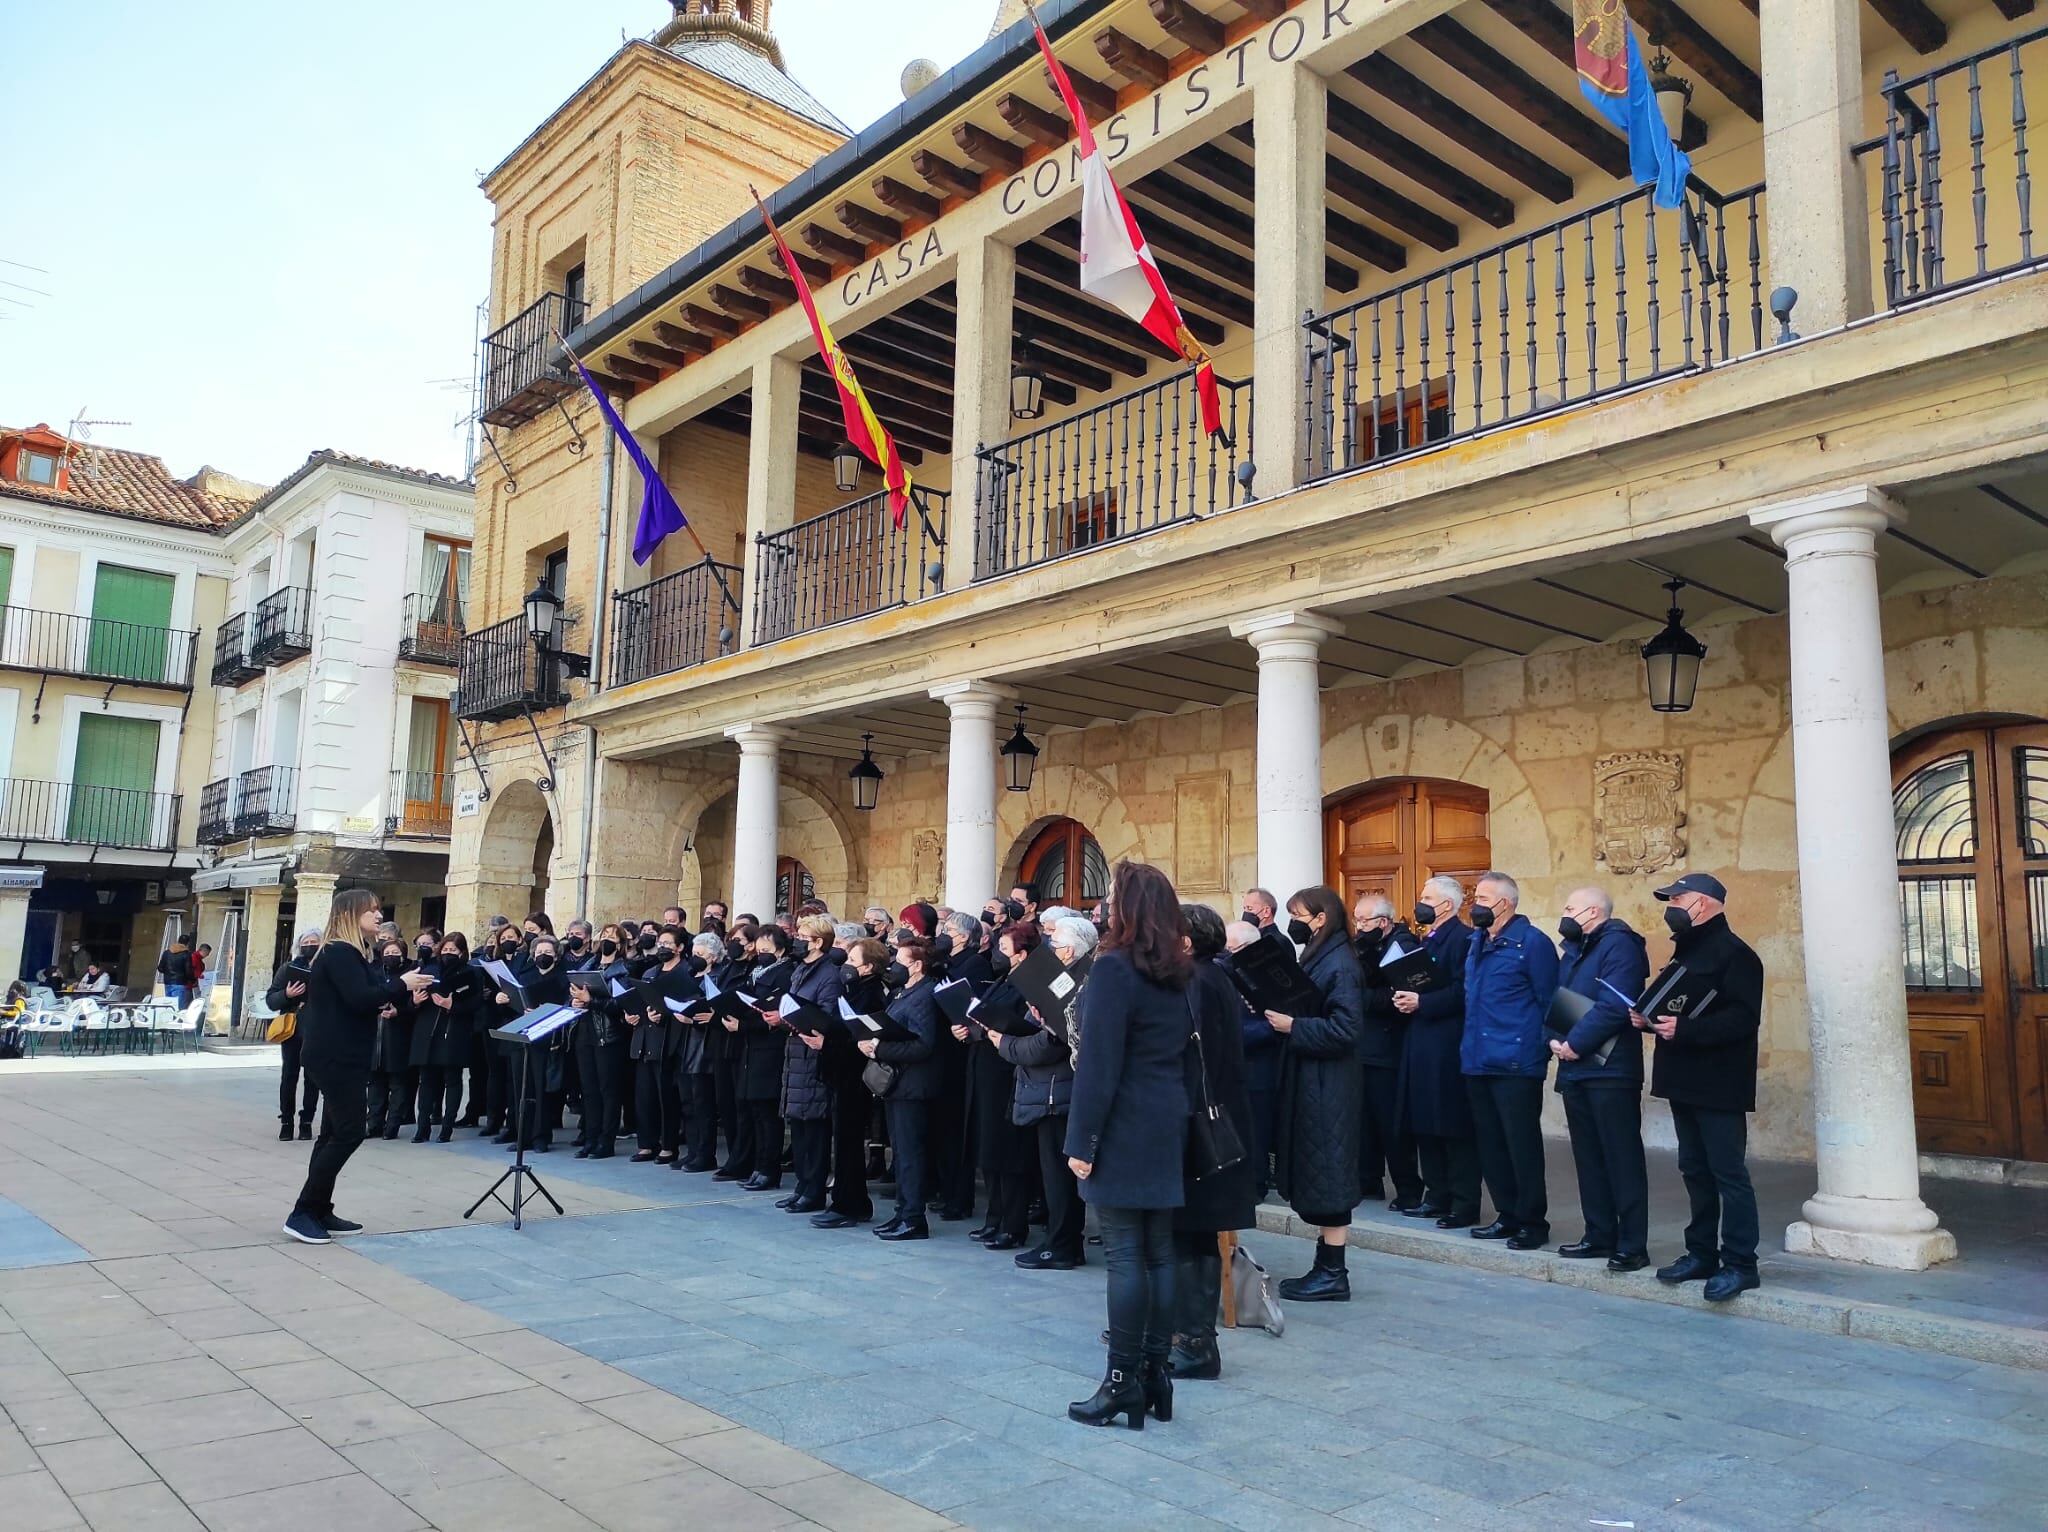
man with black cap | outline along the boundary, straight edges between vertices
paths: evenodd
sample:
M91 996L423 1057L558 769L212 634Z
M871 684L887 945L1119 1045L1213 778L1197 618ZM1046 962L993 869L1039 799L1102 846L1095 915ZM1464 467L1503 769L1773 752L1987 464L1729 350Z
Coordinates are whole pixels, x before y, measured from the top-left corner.
M1652 982L1652 996L1673 980L1650 1017L1631 1011L1632 1024L1657 1036L1651 1094L1669 1102L1692 1216L1685 1232L1687 1254L1655 1274L1668 1285L1704 1279L1704 1298L1719 1303L1761 1285L1757 1270L1758 1210L1746 1163L1747 1113L1754 1111L1763 984L1761 959L1727 926L1725 885L1708 873L1691 872L1654 891L1674 938L1673 960Z

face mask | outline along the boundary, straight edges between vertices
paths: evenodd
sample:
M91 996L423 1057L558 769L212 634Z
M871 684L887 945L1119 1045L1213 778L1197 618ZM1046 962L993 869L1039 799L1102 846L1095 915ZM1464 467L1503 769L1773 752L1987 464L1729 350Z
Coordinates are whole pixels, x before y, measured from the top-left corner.
M1559 934L1566 942L1577 942L1583 940L1585 933L1581 923L1573 917L1565 916L1559 922Z
M1257 927L1263 924L1260 915L1255 911L1249 908L1241 910L1241 917L1245 922Z
M1471 912L1471 923L1476 930L1485 931L1494 926L1495 912L1488 906L1475 905Z
M887 983L892 987L900 988L909 982L909 970L898 961L890 965L886 972Z
M999 950L990 954L991 967L996 977L1003 977L1009 972L1012 966L1012 960Z
M676 949L669 947L662 947L657 950L662 963L667 963L674 960L677 954Z
M600 943L600 950L601 954L608 957L616 955L619 945L617 941L608 939Z
M564 945L570 952L580 952L587 944L581 936L571 936Z
M554 954L545 952L535 956L534 965L538 970L545 972L555 966L556 960Z
M1298 946L1306 946L1314 939L1315 931L1308 922L1297 917L1289 920L1287 928L1287 936Z
M1673 905L1668 905L1663 912L1665 924L1674 935L1684 934L1690 931L1694 924L1692 916L1686 909Z
M652 952L658 947L658 938L643 935L638 942L642 951Z
M460 954L453 950L441 953L441 961L445 964L453 964L462 962L463 960Z
M1418 902L1411 912L1418 926L1425 927L1433 925L1436 919L1436 913L1434 907L1426 903Z
M310 960L318 951L318 944L304 944L298 950L301 958Z
M387 955L383 960L383 969L389 973L399 973L404 967L406 961L404 957L397 955Z

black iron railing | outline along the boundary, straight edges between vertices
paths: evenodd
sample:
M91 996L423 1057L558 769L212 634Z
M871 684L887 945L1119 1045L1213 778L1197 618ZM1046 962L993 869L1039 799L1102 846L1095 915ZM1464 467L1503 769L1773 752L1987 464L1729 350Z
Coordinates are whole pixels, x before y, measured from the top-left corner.
M557 334L566 335L582 323L589 310L587 301L556 292L544 295L484 340L481 358L481 420L490 425L516 425L534 417L575 386L566 379L566 367L557 367L552 359L558 350Z
M937 590L941 584L945 526L950 494L914 486L902 525L895 524L886 491L861 498L778 532L758 536L755 557L755 643L769 642L911 602Z
M0 664L13 668L189 691L193 679L197 632L11 606L0 606Z
M61 843L118 849L166 851L175 848L181 799L179 794L107 786L9 778L0 781L0 841Z
M279 589L264 597L255 609L249 642L249 658L253 664L266 667L280 664L308 654L312 646L311 623L312 600L310 588L293 586Z
M2048 26L1905 80L1889 70L1884 79L1885 132L1856 146L1858 158L1877 166L1882 272L1886 304L1893 307L2048 261L2048 239L2037 241L2033 227L2026 72L2029 61L2048 70Z
M988 578L1149 530L1231 508L1249 498L1250 490L1239 478L1240 466L1252 462L1252 383L1219 378L1224 437L1207 437L1202 429L1194 375L1188 372L1143 387L978 453L975 579Z
M424 664L453 666L458 663L463 635L463 617L461 604L452 594L410 595L405 598L402 628L398 652L399 659Z
M250 659L249 640L251 625L245 615L238 613L225 618L216 631L215 653L210 678L215 686L234 686L261 675L264 668Z
M288 833L295 827L299 768L273 765L245 771L233 780L231 819L235 835L242 836Z
M447 838L451 832L455 776L450 772L401 770L394 772L385 828L388 835L415 837Z
M235 833L233 808L234 802L234 779L224 778L206 784L202 789L197 828L197 842L202 845L221 845L232 839Z
M522 613L464 636L459 659L455 706L459 718L487 721L512 717L527 709L546 709L562 705L567 699L559 661L541 659Z
M707 560L636 589L616 592L614 598L609 685L620 685L693 666L731 650L736 644L742 571L737 567Z
M1639 188L1380 294L1306 320L1303 404L1308 430L1306 477L1317 479L1715 365L1764 345L1762 185L1723 197L1694 177L1679 210L1654 207L1649 188Z

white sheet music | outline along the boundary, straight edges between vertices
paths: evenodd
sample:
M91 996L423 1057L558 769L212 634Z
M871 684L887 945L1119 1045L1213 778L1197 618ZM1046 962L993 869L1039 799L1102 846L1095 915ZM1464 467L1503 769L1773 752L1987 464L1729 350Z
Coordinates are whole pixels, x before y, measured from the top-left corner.
M802 1002L792 995L786 992L779 1003L778 1008L778 1014L784 1018L794 1015L802 1009Z

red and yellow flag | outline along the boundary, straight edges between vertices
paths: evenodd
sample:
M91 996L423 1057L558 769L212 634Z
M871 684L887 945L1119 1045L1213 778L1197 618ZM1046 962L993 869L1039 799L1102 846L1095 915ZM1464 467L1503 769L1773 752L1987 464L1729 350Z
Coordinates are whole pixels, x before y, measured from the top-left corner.
M758 194L754 198L809 320L820 355L837 385L849 442L883 471L894 523L899 529L905 522L912 482L890 433L880 421L860 385L851 362L820 315L804 274Z

